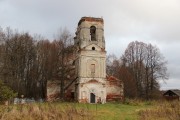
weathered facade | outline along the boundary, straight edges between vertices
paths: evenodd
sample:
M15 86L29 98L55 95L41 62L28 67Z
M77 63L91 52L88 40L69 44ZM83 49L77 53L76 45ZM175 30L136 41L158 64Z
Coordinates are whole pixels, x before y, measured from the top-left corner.
M106 100L109 101L117 101L125 99L124 98L124 94L123 87L124 89L123 82L122 81L118 79L113 76L107 76L106 79L107 79L106 86L107 95Z
M106 101L117 100L122 100L123 98L123 85L122 81L112 76L107 76L106 73L106 53L105 49L104 28L104 22L102 18L84 17L82 17L79 22L77 28L76 35L74 38L74 46L76 47L75 58L74 57L75 65L75 76L77 76L77 78L74 82L66 91L66 95L67 97L71 97L73 96L76 101L81 102L92 103L96 103L100 102L102 103L106 103ZM52 91L51 94L47 95L48 96L52 96ZM57 93L57 91L55 92L53 93Z
M46 97L47 101L51 101L57 99L59 97L60 89L60 81L48 81L47 84L47 99Z
M102 18L82 17L78 24L75 40L75 44L77 47L77 51L76 56L77 54L76 65L76 72L78 77L77 84L76 95L76 99L80 102L97 103L99 99L103 102L106 102L106 53L105 49L104 30L104 23Z

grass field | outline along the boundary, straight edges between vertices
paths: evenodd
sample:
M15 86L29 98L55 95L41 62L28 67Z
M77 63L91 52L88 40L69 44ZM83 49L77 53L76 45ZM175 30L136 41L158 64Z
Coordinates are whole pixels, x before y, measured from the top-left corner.
M178 117L178 113L180 119L180 108L175 111L174 107L178 106L177 105L177 103L164 103L151 101L152 102L132 101L128 102L122 103L118 103L94 104L90 104L68 103L64 103L60 102L52 103L39 103L20 105L12 105L8 106L0 105L0 119L3 120L56 120L142 120L155 120L160 118L163 120L170 120L170 118L168 119L164 114L168 113L174 115L170 112L176 112L174 117L173 115L172 120L176 120L176 118L179 120ZM164 111L165 109L163 105L164 105L170 110L168 111ZM173 104L176 104L176 106L173 106ZM178 103L180 105L179 102Z

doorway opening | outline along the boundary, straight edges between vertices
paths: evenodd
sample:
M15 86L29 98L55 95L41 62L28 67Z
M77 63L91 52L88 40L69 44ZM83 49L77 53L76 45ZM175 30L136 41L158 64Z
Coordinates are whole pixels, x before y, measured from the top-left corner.
M90 103L95 103L95 94L94 93L90 93Z

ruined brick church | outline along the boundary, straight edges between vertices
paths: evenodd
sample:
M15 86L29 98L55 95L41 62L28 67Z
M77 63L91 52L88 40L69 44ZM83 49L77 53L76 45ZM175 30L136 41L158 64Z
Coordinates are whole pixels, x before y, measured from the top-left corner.
M106 103L106 101L118 100L122 100L123 98L123 82L112 76L106 74L106 52L105 48L104 27L104 22L102 18L86 17L82 17L79 22L77 28L76 35L74 38L74 44L76 48L76 50L74 54L75 72L77 78L73 83L65 92L67 98L72 98L77 101L79 102L90 103L96 103L100 102L102 103ZM48 100L55 99L58 95L60 91L59 85L57 85L57 82L49 81L47 85L47 98Z

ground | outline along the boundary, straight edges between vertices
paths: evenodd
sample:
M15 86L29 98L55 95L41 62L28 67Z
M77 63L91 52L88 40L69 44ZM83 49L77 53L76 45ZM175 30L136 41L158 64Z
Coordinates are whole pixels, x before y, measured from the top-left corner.
M12 105L8 106L0 105L0 120L12 120L16 119L21 120L32 120L37 119L50 120L48 119L55 120L152 120L156 119L167 120L171 119L175 120L180 118L180 113L179 109L180 105L179 101L177 102L170 103L159 101L161 102L153 101L139 101L129 100L131 101L126 101L123 103L116 102L112 103L102 104L86 104L61 102L51 103L39 103L20 105ZM167 112L170 115L166 116ZM177 110L176 108L177 105Z

